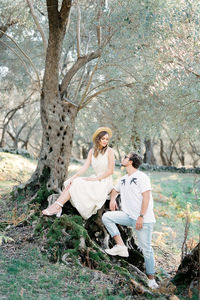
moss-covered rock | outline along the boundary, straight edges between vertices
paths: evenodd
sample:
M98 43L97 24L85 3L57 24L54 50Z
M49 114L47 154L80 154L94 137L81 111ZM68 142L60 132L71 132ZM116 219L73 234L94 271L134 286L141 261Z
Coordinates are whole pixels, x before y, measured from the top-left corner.
M34 235L42 237L43 243L43 248L47 253L51 261L55 262L58 261L62 261L62 256L73 258L74 260L78 259L80 263L93 269L97 269L107 273L113 268L113 261L115 266L117 264L121 274L127 278L131 276L126 269L129 263L124 261L124 266L120 266L120 258L118 261L116 258L110 257L103 251L99 245L90 238L87 231L84 226L84 221L81 216L69 215L62 215L62 218L51 218L45 217L41 218L36 226L34 231Z

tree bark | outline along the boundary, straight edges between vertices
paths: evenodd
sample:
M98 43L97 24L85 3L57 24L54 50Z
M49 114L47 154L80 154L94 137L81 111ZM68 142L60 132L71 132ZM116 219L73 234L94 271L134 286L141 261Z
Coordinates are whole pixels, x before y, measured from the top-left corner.
M160 155L162 163L162 165L163 165L167 166L168 164L166 159L165 158L164 148L164 144L162 139L160 139Z
M141 141L139 135L138 135L136 130L132 131L131 141L132 143L133 150L137 152L141 152L140 151L141 146L140 148Z
M140 152L141 152L141 139L138 133L137 127L134 125L138 123L138 122L137 118L138 120L137 110L138 112L137 107L134 113L132 122L133 122L131 133L131 141L133 149L133 151Z
M71 153L74 129L77 112L77 107L65 102L61 96L59 84L59 66L63 41L65 35L67 23L72 1L71 0L65 1L63 0L60 12L58 9L58 0L47 0L47 5L49 25L49 34L48 45L46 55L45 70L40 104L41 108L41 122L43 131L42 138L42 145L37 168L31 179L34 180L38 180L43 173L44 169L49 169L49 175L46 179L47 189L57 191L61 189L63 182L66 177Z
M153 145L151 140L150 139L148 140L145 139L145 150L144 159L144 163L148 163L149 164L154 165L156 164L156 160L153 152Z
M60 192L63 182L67 175L67 171L71 154L73 137L74 133L75 121L78 112L82 107L79 105L75 104L69 99L65 97L68 93L68 89L72 78L78 71L90 61L98 58L101 54L101 48L94 51L83 56L79 56L76 61L69 70L68 70L60 84L59 69L63 40L65 35L72 4L72 0L63 0L60 11L58 9L58 0L47 0L47 5L49 25L49 36L46 54L45 71L43 80L43 84L40 103L41 107L41 122L43 131L41 151L37 168L30 181L38 181L44 170L48 170L49 175L46 181L47 189Z

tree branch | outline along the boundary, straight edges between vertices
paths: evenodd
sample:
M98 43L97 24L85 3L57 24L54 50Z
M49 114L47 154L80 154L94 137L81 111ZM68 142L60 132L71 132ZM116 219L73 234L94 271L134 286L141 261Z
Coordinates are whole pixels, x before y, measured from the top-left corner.
M78 58L76 62L74 64L66 74L61 84L61 94L63 95L69 84L74 75L76 74L79 69L80 69L89 62L99 57L100 57L101 53L102 52L98 49L97 51L91 53L84 56Z
M108 0L105 0L105 9L108 10L109 9Z
M81 12L79 4L79 1L78 0L76 1L77 9L77 24L76 28L77 38L77 57L79 58L81 55L80 47L81 41L80 33L81 21Z
M122 82L123 82L123 81L119 79L113 79L115 78L108 80L96 86L89 91L86 96L87 96L94 90L101 87L106 85L112 82L119 82L117 83Z
M192 103L200 103L200 100L193 100L183 105L183 107Z
M10 20L10 18L9 18L6 24L2 25L0 28L1 32L0 33L0 38L2 38L4 34L8 29L10 27L16 24L17 22L17 20Z
M102 40L101 36L102 32L101 33L102 29L100 23L101 12L101 8L99 8L98 11L97 15L97 19L98 25L96 26L97 38L98 43L98 47L101 47Z
M29 56L24 52L14 40L13 38L12 38L4 32L4 33L15 45L19 50L27 59L30 63L34 70L36 74L37 79L39 87L39 89L41 89L40 82L40 78L36 68ZM1 33L1 29L0 31Z
M30 138L32 132L35 128L37 124L40 119L41 118L37 118L35 122L32 127L29 128L31 129L29 129L26 137L25 140L20 139L24 144L23 143L22 148L26 146L24 145L27 145Z
M24 122L18 130L16 136L17 141L19 138L19 136L25 127L26 127L30 120L25 122Z
M72 0L63 0L61 9L60 10L60 14L62 22L62 26L65 26L68 21L69 15L70 15L70 11L72 4Z
M86 65L85 65L82 71L82 74L76 89L75 94L74 92L73 102L76 102L78 97L78 93L80 92L84 77L86 68ZM89 42L90 39L89 38L86 46L85 53L86 53L88 52Z
M3 123L2 134L0 142L0 147L3 147L4 143L4 138L6 130L7 127L10 121L18 110L24 107L26 103L33 94L35 92L32 92L23 102L16 107L12 109L8 112L4 118ZM7 118L7 122L6 120Z
M122 85L109 87L101 90L95 93L89 97L87 99L83 104L83 105L80 106L79 110L86 106L87 104L91 102L93 98L94 98L100 94L110 90L116 89L118 88L127 86L127 84L124 84Z
M194 153L198 156L200 156L200 151L198 151L195 145L191 143L193 142L189 141L189 143L192 149L193 153Z
M96 71L98 67L99 60L98 60L89 78L88 83L86 87L85 92L84 92L80 102L79 105L80 108L83 102L84 104L84 101L87 95L88 90L91 84L93 76L94 76L94 74Z
M179 65L183 67L184 67L184 68L187 72L191 73L197 77L199 78L200 76L200 74L199 74L194 71L190 69L186 66L185 66L184 62L179 56L175 56L175 58L177 58L180 62L181 60L182 64L180 63L176 63Z
M47 9L48 15L49 27L50 33L56 29L54 28L59 28L59 22L60 18L59 17L58 4L58 0L46 0Z
M13 52L15 53L15 54L20 60L24 66L25 69L29 76L30 76L31 80L34 80L31 74L28 70L26 63L24 61L20 56L14 49L4 42L5 41L0 40L1 43L3 44Z
M31 12L33 18L35 22L37 28L41 35L43 41L44 51L46 54L47 46L47 40L43 29L41 25L40 24L35 12L33 5L31 0L26 0Z
M14 108L9 111L5 116L3 122L4 123L6 119L7 117L8 119L9 114L12 114L13 112L16 113L16 111L22 108L24 108L28 101L34 93L33 91L25 100L24 98L24 101ZM10 121L11 117L9 117L9 119Z

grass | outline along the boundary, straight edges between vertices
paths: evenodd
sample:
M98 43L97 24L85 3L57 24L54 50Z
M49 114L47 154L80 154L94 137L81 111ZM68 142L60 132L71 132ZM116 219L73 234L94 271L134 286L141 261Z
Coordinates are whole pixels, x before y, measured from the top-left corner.
M21 250L21 256L18 250L14 257L8 257L0 250L0 266L1 270L0 277L0 298L3 299L15 300L20 299L45 299L43 300L50 299L54 300L67 299L125 299L126 296L122 293L117 296L112 295L113 291L118 288L113 285L112 281L108 279L108 276L98 271L96 276L96 272L86 268L69 265L69 266L62 264L51 264L47 259L46 255L42 255L38 248L33 246L33 245ZM99 278L96 277L100 274Z
M128 299L133 299L128 287L122 290L116 283L111 276L106 275L99 271L93 271L80 266L59 264L51 264L46 255L42 254L39 248L32 243L25 243L25 246L12 252L12 245L7 253L5 246L0 251L0 298L3 299L75 299L105 299L109 300ZM187 241L187 245L189 250L193 248L198 241L200 218L200 200L199 196L200 186L200 179L199 175L189 174L180 174L164 172L147 172L151 179L153 190L155 213L157 221L154 228L153 239L153 245L156 261L156 270L159 278L170 276L175 272L180 262L181 248L183 242L186 217L187 212L190 217L190 226ZM18 155L0 152L0 204L5 210L9 202L8 194L11 190L12 186L27 180L36 167L36 162ZM77 163L72 163L69 169L69 177L81 166ZM119 177L123 175L124 171L117 167L114 177L114 183L116 183ZM88 177L92 172L91 167L86 174ZM5 217L5 215L1 215L1 222ZM8 216L12 212L7 212Z
M190 220L190 226L188 236L188 247L193 249L194 244L198 242L200 218L200 214L199 210L200 206L200 198L199 194L200 188L200 179L197 175L185 174L163 173L160 174L156 173L151 173L150 175L153 185L155 204L155 210L157 221L154 230L163 234L163 238L169 249L173 250L175 253L179 252L183 242L186 218L186 214L188 213ZM159 200L158 192L162 193L162 196Z

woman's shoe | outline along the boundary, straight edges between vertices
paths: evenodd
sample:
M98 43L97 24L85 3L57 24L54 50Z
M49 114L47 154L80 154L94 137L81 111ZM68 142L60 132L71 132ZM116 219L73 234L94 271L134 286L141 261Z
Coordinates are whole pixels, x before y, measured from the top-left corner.
M42 213L43 215L47 216L51 216L56 215L56 217L60 217L62 213L62 209L63 205L59 202L57 201L53 202L57 204L62 208L57 212L51 213L48 211L48 209L43 210Z

